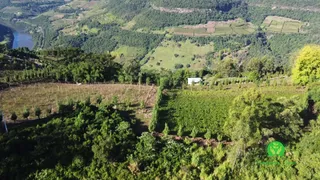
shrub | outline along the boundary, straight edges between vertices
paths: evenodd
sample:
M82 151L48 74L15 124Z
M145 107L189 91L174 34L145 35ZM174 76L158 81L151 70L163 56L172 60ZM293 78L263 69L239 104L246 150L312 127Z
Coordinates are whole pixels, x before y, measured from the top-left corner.
M15 122L17 119L18 118L15 112L12 112L10 118L12 120Z
M30 117L30 112L28 108L25 108L23 114L23 118L28 119L29 115Z
M39 107L36 107L35 110L35 116L39 117L37 118L40 119L41 111Z

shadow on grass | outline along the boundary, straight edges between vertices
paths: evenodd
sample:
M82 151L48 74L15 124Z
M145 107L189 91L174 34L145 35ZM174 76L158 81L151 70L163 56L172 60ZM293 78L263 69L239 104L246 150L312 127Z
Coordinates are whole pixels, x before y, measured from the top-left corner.
M172 122L173 117L174 109L168 107L168 102L176 97L175 96L174 92L173 94L169 94L163 95L162 100L159 105L159 107L160 107L158 111L159 113L158 117L158 121L156 129L157 132L162 132L165 126L165 123L167 123L169 127L176 127L176 124L173 120Z
M121 116L122 117L128 122L132 124L133 124L133 130L136 135L140 135L144 132L148 131L148 127L139 119L135 116L135 111L133 110L117 110L117 112L119 112Z

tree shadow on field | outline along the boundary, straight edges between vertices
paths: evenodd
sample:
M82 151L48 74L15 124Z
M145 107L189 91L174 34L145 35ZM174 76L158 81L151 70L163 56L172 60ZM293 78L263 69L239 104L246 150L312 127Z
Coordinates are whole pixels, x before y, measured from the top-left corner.
M118 110L119 113L124 119L126 121L133 125L133 131L136 135L140 135L144 132L148 131L148 127L139 119L135 116L135 111L133 110Z
M173 120L172 122L173 117L174 109L168 107L168 102L173 99L174 99L175 96L173 95L174 96L167 95L163 95L162 100L159 104L158 116L158 120L156 130L158 132L162 132L165 126L165 123L167 123L170 128L171 126L171 130L174 127L176 127L176 124Z

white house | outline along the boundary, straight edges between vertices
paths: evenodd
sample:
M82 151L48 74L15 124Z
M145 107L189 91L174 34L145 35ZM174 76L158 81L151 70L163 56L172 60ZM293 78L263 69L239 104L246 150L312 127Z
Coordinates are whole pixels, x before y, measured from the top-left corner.
M200 78L188 78L188 85L192 85L192 83L198 84L203 80Z

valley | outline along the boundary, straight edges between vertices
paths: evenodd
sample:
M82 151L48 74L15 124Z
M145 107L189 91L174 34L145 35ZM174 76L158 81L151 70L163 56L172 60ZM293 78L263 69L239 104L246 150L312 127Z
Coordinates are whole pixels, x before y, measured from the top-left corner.
M143 0L1 0L0 6L0 35L0 179L50 180L54 179L163 180L252 180L319 179L320 155L319 147L320 137L320 5L316 0Z

